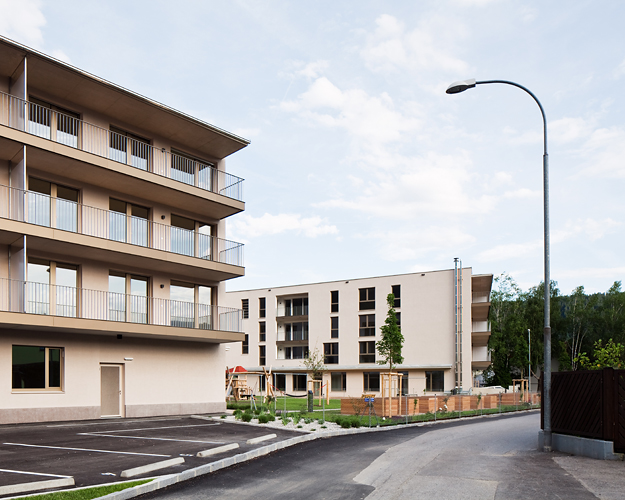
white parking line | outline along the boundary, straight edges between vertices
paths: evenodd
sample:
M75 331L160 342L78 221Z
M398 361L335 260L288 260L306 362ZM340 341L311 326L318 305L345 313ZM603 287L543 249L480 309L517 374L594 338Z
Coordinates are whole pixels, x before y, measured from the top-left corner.
M116 433L136 431L154 430L167 429L173 429L195 427L216 426L221 424L219 423L213 423L211 424L197 424L178 426L155 427L151 428L141 428L131 429L117 430L99 431L95 431L90 434L112 433Z
M63 427L74 427L91 426L107 424L116 423L125 424L135 422L167 421L174 421L183 420L183 418L155 418L151 419L144 419L130 420L126 419L110 420L103 420L98 422L92 423L75 423L69 424L47 425L46 427L50 428Z
M92 433L78 433L77 435L89 436L118 438L131 439L154 440L162 441L185 442L194 443L217 444L223 444L223 441L217 441L195 440L190 440L167 438L146 437L140 436L122 436L110 434Z
M0 469L0 472L4 472L20 474L31 475L62 478L68 478L73 476L59 475L43 473L30 472L26 471L21 471L4 469Z
M171 455L156 454L142 453L131 452L113 451L107 450L89 449L66 447L38 445L15 443L2 443L5 445L19 446L26 447L44 448L49 449L56 449L76 451L81 451L94 452L115 454L136 455L145 456L166 457L170 457Z

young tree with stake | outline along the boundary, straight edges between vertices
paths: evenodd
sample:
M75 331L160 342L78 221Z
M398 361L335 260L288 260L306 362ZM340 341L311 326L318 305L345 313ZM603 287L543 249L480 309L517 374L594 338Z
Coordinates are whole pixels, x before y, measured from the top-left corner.
M397 318L394 306L395 297L392 293L387 295L388 312L386 318L385 323L381 328L381 340L376 343L377 350L383 359L378 364L389 364L389 371L392 372L394 366L403 362L402 350L404 338L397 322Z

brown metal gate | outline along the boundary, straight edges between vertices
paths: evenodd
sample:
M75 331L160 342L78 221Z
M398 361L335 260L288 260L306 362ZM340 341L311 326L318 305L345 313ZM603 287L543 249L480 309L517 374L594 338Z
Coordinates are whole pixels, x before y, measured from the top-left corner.
M614 451L618 453L625 453L625 370L614 370L615 377L616 407L616 416L614 438Z

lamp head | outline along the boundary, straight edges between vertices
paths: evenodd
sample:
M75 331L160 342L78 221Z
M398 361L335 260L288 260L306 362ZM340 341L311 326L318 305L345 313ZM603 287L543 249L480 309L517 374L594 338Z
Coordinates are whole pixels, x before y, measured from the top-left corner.
M468 89L476 86L476 79L469 79L469 80L454 82L447 88L446 93L449 94L454 94L462 92Z

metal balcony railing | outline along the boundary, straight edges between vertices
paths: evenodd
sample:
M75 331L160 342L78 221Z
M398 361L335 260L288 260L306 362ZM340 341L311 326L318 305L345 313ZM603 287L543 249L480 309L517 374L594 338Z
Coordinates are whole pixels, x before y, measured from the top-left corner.
M178 301L131 294L125 294L32 282L4 279L3 277L0 281L0 311L119 322L134 323L206 330L233 332L242 332L242 310L212 305Z
M0 185L0 218L4 218L96 237L165 251L232 265L243 266L243 244L219 238L183 228L153 222L143 218L83 205L75 202L32 191L27 191Z
M154 147L142 140L105 129L76 118L5 93L0 91L0 124L121 163L193 186L243 202L243 179L216 168L212 165L204 163Z

